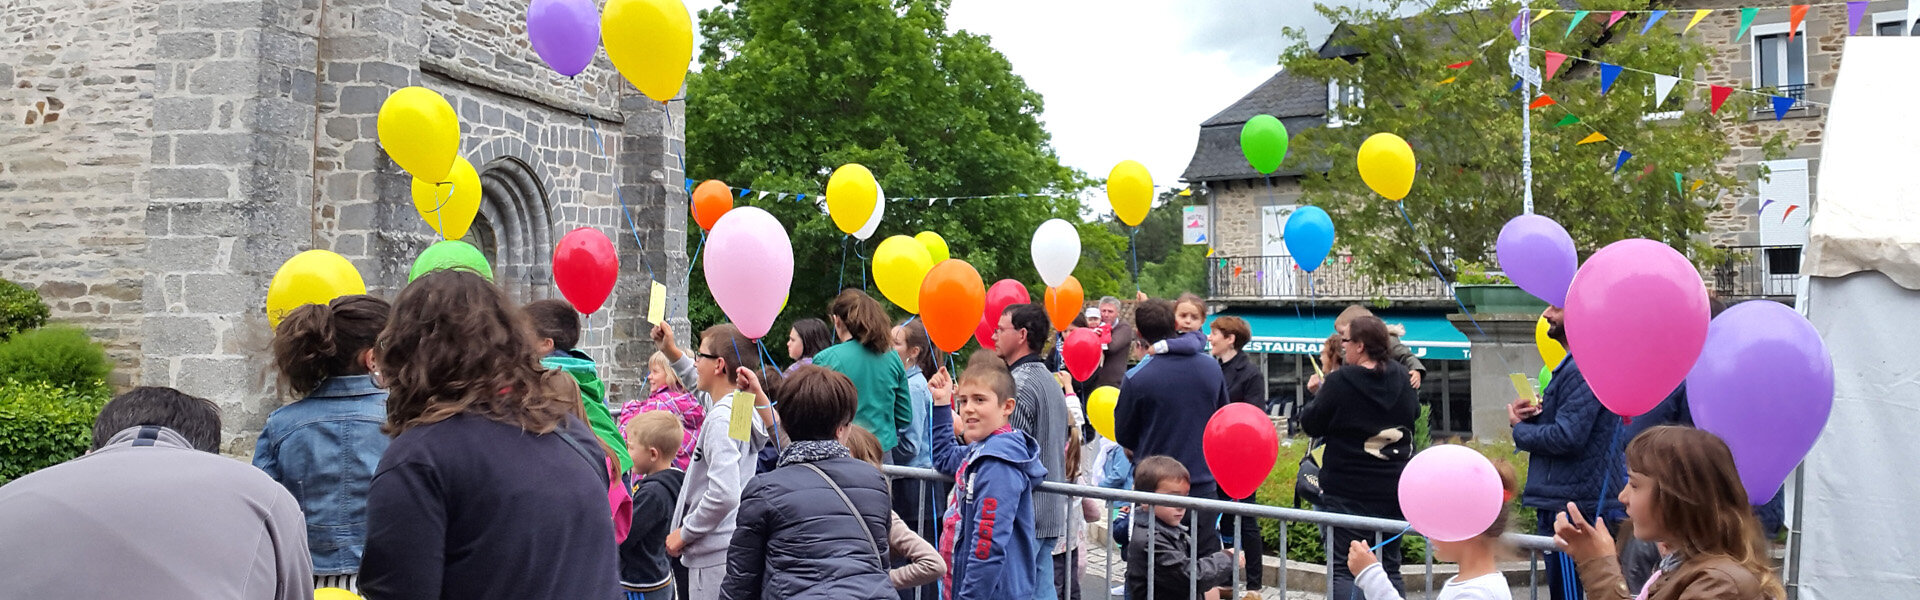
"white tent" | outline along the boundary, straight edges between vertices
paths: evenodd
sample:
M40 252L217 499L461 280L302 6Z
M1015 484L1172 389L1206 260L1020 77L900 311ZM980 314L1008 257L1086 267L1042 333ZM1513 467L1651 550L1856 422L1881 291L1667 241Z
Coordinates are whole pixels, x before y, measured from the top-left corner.
M1795 507L1802 535L1793 559L1802 600L1920 597L1920 473L1913 467L1920 452L1920 358L1913 349L1920 328L1920 133L1914 129L1913 104L1920 95L1920 80L1914 79L1913 58L1920 55L1920 38L1849 37L1830 109L1805 264L1810 280L1802 306L1832 352L1836 381L1833 412L1824 432L1803 464L1804 477Z

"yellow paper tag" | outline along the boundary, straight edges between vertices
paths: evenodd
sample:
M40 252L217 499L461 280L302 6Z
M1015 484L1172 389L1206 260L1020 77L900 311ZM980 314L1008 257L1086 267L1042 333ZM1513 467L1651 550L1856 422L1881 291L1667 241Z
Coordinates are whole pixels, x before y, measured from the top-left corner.
M666 314L666 305L668 290L666 286L655 280L651 285L649 296L649 306L647 314L647 322L655 324L663 322Z
M1325 375L1319 362L1315 357L1309 356L1309 359L1313 366L1317 375L1324 377Z
M754 412L753 402L756 396L743 392L736 392L732 398L729 428L729 437L734 440L744 442L750 441Z
M1513 373L1509 376L1520 400L1537 404L1539 400L1534 392L1534 385L1530 379L1525 375L1520 373Z

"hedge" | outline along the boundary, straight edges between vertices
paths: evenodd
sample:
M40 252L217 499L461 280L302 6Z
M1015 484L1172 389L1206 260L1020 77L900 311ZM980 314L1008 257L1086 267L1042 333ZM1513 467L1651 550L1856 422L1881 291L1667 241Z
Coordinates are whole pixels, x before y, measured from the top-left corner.
M92 424L100 409L110 397L104 386L78 392L42 381L24 382L5 379L0 385L0 484L84 454L90 448Z

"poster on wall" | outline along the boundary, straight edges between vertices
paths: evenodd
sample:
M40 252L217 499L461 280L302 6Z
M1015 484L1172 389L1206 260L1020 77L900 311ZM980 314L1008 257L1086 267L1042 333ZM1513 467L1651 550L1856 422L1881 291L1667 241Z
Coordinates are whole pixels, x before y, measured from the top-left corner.
M1183 243L1187 245L1205 245L1209 243L1207 234L1209 229L1207 206L1187 206L1182 208L1182 221Z

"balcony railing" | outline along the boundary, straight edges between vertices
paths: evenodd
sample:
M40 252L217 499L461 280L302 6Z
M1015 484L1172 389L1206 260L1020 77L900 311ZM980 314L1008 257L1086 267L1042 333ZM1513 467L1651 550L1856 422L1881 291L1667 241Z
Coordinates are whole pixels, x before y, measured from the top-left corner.
M1772 88L1771 94L1794 99L1797 103L1787 112L1796 113L1809 110L1809 105L1805 102L1810 86L1804 83L1780 85ZM1772 102L1761 102L1753 107L1752 114L1756 117L1772 118L1774 113Z
M1719 248L1727 253L1723 261L1708 268L1709 281L1719 296L1728 298L1791 297L1796 295L1800 284L1801 246L1738 246Z
M1332 255L1312 274L1302 271L1291 256L1220 257L1208 259L1210 298L1225 300L1270 300L1307 299L1360 301L1382 298L1393 300L1437 300L1451 297L1447 288L1439 279L1430 277L1412 281L1392 283L1380 282L1361 274L1349 255Z

